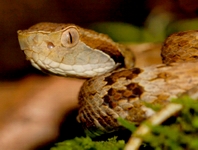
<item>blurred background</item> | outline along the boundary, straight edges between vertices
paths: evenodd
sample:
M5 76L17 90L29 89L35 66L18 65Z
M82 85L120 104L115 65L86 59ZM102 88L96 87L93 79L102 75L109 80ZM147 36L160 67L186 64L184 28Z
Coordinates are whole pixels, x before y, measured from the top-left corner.
M181 30L193 29L197 29L198 22L196 18L198 14L198 0L121 0L66 0L41 0L37 1L25 0L6 1L0 0L0 55L0 76L1 80L10 79L20 77L25 73L27 73L31 67L25 59L25 57L19 48L16 31L20 29L25 29L36 23L46 21L51 22L74 23L83 27L95 29L95 30L109 34L115 41L132 43L136 42L162 42L166 36L173 32Z

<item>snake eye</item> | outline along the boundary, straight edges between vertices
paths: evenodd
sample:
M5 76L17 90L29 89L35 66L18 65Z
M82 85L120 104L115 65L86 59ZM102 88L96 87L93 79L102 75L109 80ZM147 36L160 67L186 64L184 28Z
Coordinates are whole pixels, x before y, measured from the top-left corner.
M68 47L72 47L76 45L78 43L79 39L79 34L76 28L72 27L70 28L69 28L65 31L63 33L61 38L61 42L63 46Z

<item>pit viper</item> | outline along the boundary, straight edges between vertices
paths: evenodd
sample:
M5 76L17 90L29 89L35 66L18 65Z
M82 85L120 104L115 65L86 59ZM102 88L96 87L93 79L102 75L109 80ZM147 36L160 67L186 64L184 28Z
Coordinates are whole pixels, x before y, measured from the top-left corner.
M43 22L35 25L25 30L18 30L18 38L21 50L23 50L27 58L32 64L36 68L45 72L62 76L67 77L88 78L81 88L79 95L79 112L76 120L81 123L87 133L95 136L119 130L120 125L117 121L118 116L134 123L139 124L144 120L154 115L155 111L145 105L145 103L165 105L169 103L171 99L179 96L192 88L198 84L198 64L196 61L198 57L198 31L188 31L171 34L162 45L161 53L163 64L158 64L140 68L134 67L135 61L134 55L130 50L115 42L106 35L90 30L82 28L73 24L67 24Z

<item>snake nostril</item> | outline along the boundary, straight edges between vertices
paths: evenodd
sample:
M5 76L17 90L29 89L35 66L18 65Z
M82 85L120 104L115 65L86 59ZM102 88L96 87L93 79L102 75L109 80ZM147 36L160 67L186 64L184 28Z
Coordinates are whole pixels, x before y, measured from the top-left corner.
M53 43L51 42L47 42L47 46L50 50L51 49L55 47Z

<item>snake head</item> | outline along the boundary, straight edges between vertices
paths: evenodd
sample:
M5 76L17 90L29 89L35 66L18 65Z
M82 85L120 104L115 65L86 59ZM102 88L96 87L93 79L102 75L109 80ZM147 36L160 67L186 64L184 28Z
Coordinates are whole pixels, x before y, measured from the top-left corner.
M94 31L84 29L72 24L45 23L39 23L26 30L18 30L18 38L20 46L26 55L27 59L31 61L32 65L37 68L37 69L64 76L75 76L84 78L88 78L109 72L115 69L115 68L124 64L124 57L120 51L119 46L116 45L108 36L94 32Z

